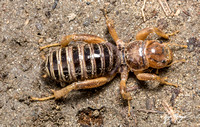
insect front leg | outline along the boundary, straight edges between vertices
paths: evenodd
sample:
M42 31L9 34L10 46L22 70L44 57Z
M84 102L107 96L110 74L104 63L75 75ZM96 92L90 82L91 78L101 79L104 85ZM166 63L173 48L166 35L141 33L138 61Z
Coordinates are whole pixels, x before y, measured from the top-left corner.
M95 88L101 86L105 84L111 80L113 79L116 74L111 75L113 76L107 77L102 77L94 79L88 80L77 82L75 82L57 91L52 90L53 93L54 94L48 97L40 98L31 97L32 100L41 101L47 100L50 99L55 98L55 100L62 98L67 96L69 92L73 90L86 89Z
M130 108L131 110L130 102L132 99L131 94L128 92L127 91L126 83L128 78L129 71L128 71L127 67L122 67L123 71L122 69L121 75L120 88L120 92L123 98L123 99L128 100L128 105L129 107L128 112L128 116L130 116Z
M180 31L176 31L172 33L166 34L161 30L155 27L152 28L145 28L138 32L136 36L136 40L145 40L150 33L156 33L157 35L166 39L169 39L169 35L170 36L174 35Z
M91 43L93 44L105 42L105 40L95 35L85 34L71 34L73 35L68 35L64 37L63 38L61 42L59 43L50 44L39 48L41 49L39 50L43 50L45 48L57 46L66 47L70 42L74 41L74 42L78 41L82 41L87 43Z
M170 83L166 81L164 81L168 78L166 77L161 77L155 74L147 73L138 72L134 72L137 78L138 79L143 81L154 80L158 81L162 84L170 85L173 86L178 87L178 85L171 83Z

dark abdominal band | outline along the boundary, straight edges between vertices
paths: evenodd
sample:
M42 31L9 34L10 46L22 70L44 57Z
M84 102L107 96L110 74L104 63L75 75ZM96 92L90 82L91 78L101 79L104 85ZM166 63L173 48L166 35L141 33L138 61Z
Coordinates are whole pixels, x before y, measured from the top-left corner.
M79 55L78 48L79 47L75 46L73 48L73 59L75 71L75 74L77 79L81 79L81 68L79 60Z
M93 46L94 52L94 56L96 64L96 75L100 75L101 71L102 68L103 70L101 63L101 57L100 48L98 44L94 44Z
M56 54L58 53L54 52L53 53L53 68L56 80L57 79L59 79L58 70L58 63Z

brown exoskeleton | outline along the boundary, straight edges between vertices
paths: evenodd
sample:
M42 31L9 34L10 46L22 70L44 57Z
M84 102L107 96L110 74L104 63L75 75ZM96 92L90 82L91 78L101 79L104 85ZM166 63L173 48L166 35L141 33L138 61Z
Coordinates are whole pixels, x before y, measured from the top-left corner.
M58 81L62 83L71 83L60 90L56 91L52 90L54 95L48 97L40 98L36 98L32 97L32 100L38 100L42 101L54 98L57 99L67 96L70 91L74 90L94 88L101 86L105 84L113 79L117 73L121 73L120 92L124 99L128 100L129 110L130 115L130 101L132 98L126 87L126 82L128 78L129 71L133 71L137 78L144 81L149 80L154 80L158 81L163 84L171 85L177 87L177 85L165 81L166 79L159 76L155 74L147 73L143 72L150 67L157 69L167 67L174 63L172 60L172 53L166 42L162 44L157 41L153 40L145 40L149 34L154 32L158 35L166 39L168 39L170 35L174 35L175 34L166 34L157 28L146 28L140 31L136 36L136 40L128 43L124 43L123 41L119 39L117 34L114 28L113 20L109 19L105 13L108 30L116 44L116 46L112 44L97 36L85 34L76 34L65 36L60 43L52 44L42 47L41 46L41 50L48 47L57 46L61 46L61 48L55 51L48 56L46 60L46 69L47 75ZM69 42L76 42L74 41L85 42L81 43L68 46ZM178 46L187 47L184 45L180 45Z

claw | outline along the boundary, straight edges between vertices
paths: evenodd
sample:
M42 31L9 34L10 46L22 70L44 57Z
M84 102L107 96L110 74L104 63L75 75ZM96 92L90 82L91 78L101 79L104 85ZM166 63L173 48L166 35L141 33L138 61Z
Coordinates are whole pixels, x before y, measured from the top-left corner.
M36 101L43 101L55 98L55 96L53 95L50 96L41 98L31 97L31 100Z
M171 83L170 83L164 80L167 80L167 77L163 77L161 80L162 85L163 84L170 85L176 87L180 86L179 85Z
M172 33L167 34L168 36L172 36L180 32L178 30Z
M43 101L55 98L55 94L54 96L55 90L51 89L51 90L53 93L53 95L46 97L41 98L31 97L31 100L34 101Z
M165 67L173 66L172 65L179 62L186 62L186 60L184 59L180 59L182 60L178 60L174 61Z

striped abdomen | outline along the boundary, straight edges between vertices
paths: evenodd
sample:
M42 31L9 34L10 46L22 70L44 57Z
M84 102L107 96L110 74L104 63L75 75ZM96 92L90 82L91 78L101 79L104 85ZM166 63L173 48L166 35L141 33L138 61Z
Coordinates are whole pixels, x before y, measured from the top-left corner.
M47 58L46 63L46 68L47 74L51 77L56 80L67 82L74 82L76 81L90 79L108 75L112 75L112 73L116 72L120 64L119 52L118 51L116 47L110 43L91 44L79 43L79 44L67 46L67 47L59 49L51 53L50 54Z

